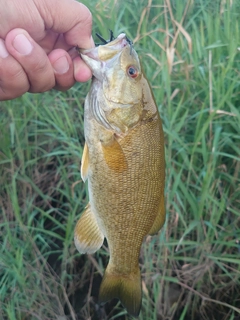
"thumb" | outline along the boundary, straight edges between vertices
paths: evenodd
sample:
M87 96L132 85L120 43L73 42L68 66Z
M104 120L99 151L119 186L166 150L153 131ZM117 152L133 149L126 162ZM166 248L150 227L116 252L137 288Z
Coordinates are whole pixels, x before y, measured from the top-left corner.
M70 46L77 46L84 49L88 49L94 47L94 43L91 35L92 31L92 15L89 9L84 5L74 0L63 0L59 1L53 0L43 0L39 2L36 1L35 4L43 19L45 24L45 29L50 29L58 33L62 33L66 42Z

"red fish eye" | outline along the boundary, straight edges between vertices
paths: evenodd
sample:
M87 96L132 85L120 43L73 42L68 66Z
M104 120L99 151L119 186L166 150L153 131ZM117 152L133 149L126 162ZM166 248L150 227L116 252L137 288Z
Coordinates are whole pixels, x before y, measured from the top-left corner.
M137 68L133 66L129 66L127 70L128 75L132 78L136 78L138 76L138 72Z

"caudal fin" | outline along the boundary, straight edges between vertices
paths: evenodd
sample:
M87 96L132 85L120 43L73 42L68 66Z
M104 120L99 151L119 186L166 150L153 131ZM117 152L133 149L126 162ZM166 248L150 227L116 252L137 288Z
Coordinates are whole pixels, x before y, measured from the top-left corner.
M134 316L138 316L140 311L142 298L141 277L139 268L133 273L128 275L116 274L109 272L109 265L106 270L100 287L99 296L99 302L102 303L114 298L118 298L126 309L128 313Z

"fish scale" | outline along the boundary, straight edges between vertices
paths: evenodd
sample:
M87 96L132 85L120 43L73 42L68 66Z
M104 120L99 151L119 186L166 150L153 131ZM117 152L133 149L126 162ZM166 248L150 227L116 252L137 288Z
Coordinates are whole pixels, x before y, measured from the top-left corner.
M110 258L99 291L99 302L105 302L115 297L119 298L130 314L136 316L140 313L142 292L141 287L141 277L139 267L139 256L142 243L145 236L159 231L165 221L164 190L165 176L164 139L161 121L151 89L141 69L137 54L132 45L125 35L121 34L116 39L96 48L80 51L82 58L93 71L93 79L91 88L85 102L84 127L86 141L83 154L81 173L84 181L88 178L89 204L77 223L75 230L75 244L80 253L92 253L101 247L105 236L108 243Z

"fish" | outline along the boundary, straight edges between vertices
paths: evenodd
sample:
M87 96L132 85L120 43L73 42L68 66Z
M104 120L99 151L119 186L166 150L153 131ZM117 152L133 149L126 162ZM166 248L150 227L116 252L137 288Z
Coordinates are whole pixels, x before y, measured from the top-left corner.
M110 256L99 290L99 303L104 303L113 298L118 298L129 314L137 317L140 312L142 300L142 284L139 263L140 248L146 235L155 235L162 227L165 220L165 200L164 196L165 172L164 137L160 115L150 86L145 76L137 54L132 43L123 32L115 38L111 32L110 41L104 40L103 44L87 50L79 50L81 57L90 68L93 74L91 85L85 101L84 110L84 126L85 144L82 157L81 168L81 176L84 182L88 181L89 202L76 225L74 233L74 240L77 250L82 254L94 254L102 245L105 238L107 240Z

